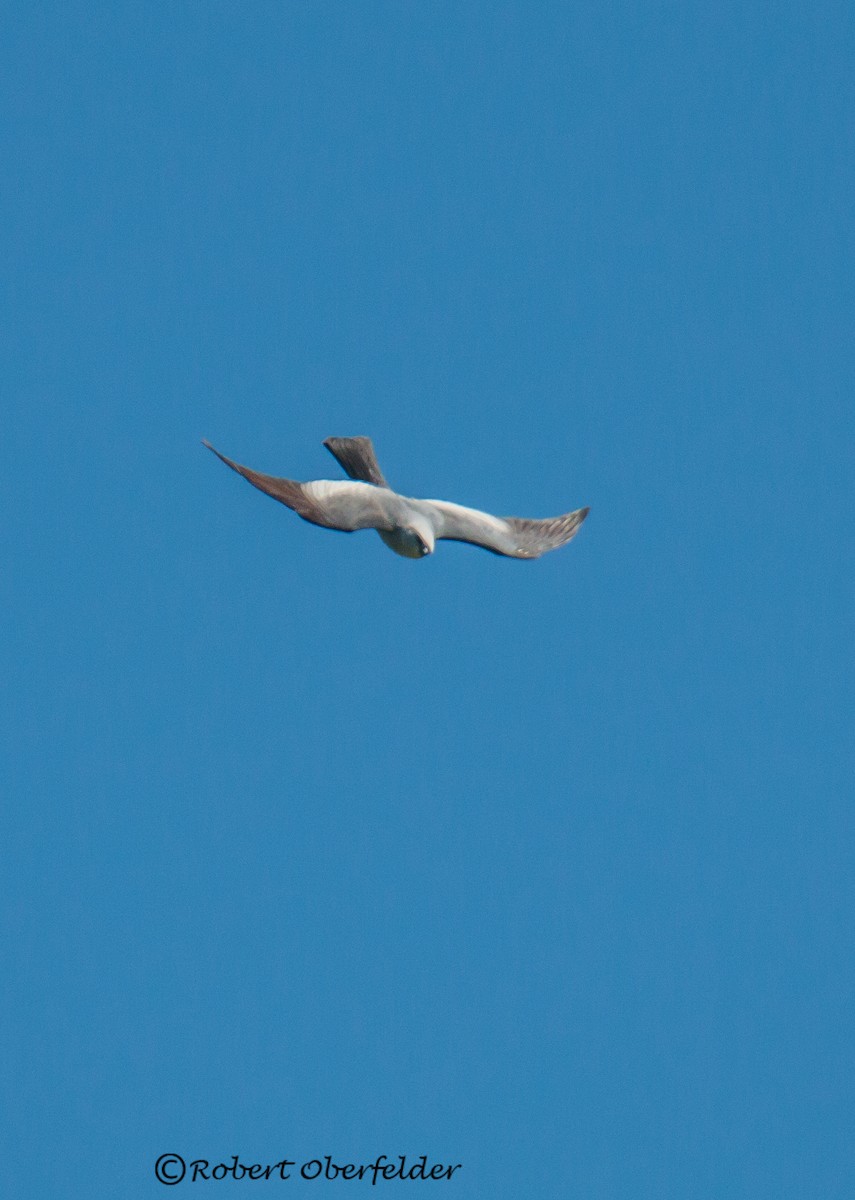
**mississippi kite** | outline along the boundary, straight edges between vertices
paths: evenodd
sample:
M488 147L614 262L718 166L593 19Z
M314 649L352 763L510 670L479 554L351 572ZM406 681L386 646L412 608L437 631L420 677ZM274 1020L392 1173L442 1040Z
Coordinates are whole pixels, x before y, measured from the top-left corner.
M502 518L445 501L413 499L397 494L388 485L378 465L371 440L366 437L328 438L324 444L348 474L350 481L318 481L303 483L262 474L239 464L224 456L207 441L202 442L220 459L256 487L288 507L305 520L319 526L347 532L374 528L386 545L402 557L421 558L432 553L439 539L467 542L499 555L531 560L572 540L590 510L586 507L551 519Z

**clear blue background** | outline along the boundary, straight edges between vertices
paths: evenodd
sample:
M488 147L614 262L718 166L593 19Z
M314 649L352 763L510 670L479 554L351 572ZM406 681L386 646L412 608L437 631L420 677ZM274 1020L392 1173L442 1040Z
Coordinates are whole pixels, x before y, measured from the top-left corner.
M361 1164L383 1153L465 1164L450 1184L384 1183L385 1194L504 1198L847 1198L853 1195L852 657L854 24L848 3L265 2L6 4L2 14L2 331L3 874L3 1188L16 1197L162 1197L152 1169L158 1153L262 1163L327 1154ZM368 433L393 486L508 514L545 516L590 503L591 518L571 547L529 564L446 543L420 564L395 558L371 533L347 537L311 528L245 485L199 446L201 436L257 469L304 479L340 475L321 439ZM220 1183L215 1194L351 1195L370 1184Z

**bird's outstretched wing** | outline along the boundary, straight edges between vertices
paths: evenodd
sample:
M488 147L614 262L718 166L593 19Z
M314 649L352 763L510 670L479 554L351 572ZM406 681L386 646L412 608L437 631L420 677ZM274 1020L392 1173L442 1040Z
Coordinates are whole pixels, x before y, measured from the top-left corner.
M331 437L326 439L323 444L337 460L350 478L382 487L389 487L378 464L371 439L364 436L359 437L339 438Z
M347 532L370 528L391 530L395 523L390 514L388 500L390 493L364 482L328 481L323 480L306 483L266 475L236 463L218 451L208 441L203 441L204 445L226 464L258 489L287 506L308 522L324 527Z
M436 539L462 541L479 546L493 553L523 559L533 559L564 545L574 537L589 511L587 507L553 518L540 519L502 518L444 501L425 501L432 508Z

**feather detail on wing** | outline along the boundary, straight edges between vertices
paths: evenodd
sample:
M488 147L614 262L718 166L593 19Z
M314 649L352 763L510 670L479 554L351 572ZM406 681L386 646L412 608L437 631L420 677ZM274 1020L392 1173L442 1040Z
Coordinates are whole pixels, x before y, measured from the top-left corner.
M388 513L384 498L389 494L365 482L327 481L316 481L304 484L289 479L268 476L236 463L219 452L205 440L204 445L226 464L254 486L291 509L308 522L321 526L347 532L370 528L390 530L395 524Z
M553 518L540 519L502 518L447 502L427 500L436 514L436 538L461 541L479 546L493 553L524 559L533 559L564 545L574 537L589 511L587 507Z
M327 438L323 444L337 460L350 478L383 487L388 486L377 461L371 439L363 436L344 438Z
M539 519L505 518L512 529L517 545L514 557L527 558L536 558L549 551L557 549L567 544L576 534L589 513L591 508L587 507L553 518Z

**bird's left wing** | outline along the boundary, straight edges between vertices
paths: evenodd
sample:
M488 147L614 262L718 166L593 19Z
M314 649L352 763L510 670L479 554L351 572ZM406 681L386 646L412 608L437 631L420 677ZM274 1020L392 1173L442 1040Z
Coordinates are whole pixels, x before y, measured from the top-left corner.
M445 501L430 500L424 503L430 506L436 538L461 541L476 545L496 554L525 559L532 559L564 545L574 537L589 511L587 507L553 518L540 519L502 518Z
M317 481L306 483L266 475L236 463L219 452L209 442L203 441L205 445L228 466L257 488L294 511L302 518L317 525L347 532L370 528L389 530L394 528L395 522L390 512L390 501L393 494L367 483L344 481Z

